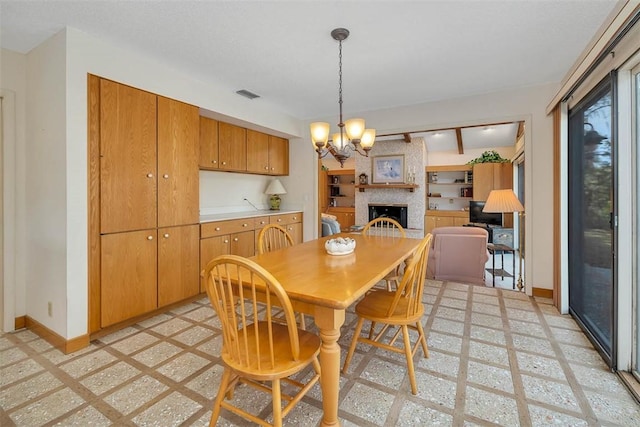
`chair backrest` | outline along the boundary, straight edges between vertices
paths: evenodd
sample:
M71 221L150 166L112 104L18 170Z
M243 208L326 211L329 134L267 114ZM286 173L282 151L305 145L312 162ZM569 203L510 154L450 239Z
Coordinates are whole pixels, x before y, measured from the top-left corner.
M433 236L428 233L423 239L414 253L405 271L401 281L396 290L394 298L389 308L387 315L390 316L395 313L401 301L403 302L402 307L405 307L405 314L408 318L420 312L422 304L422 297L426 275L426 270L431 243Z
M474 227L438 227L431 232L434 236L428 269L428 277L440 280L452 280L467 283L484 284L484 273L485 265L489 258L489 254L487 250L488 233L485 229Z
M276 358L280 360L289 356L295 361L299 360L300 348L297 326L292 306L288 296L278 281L270 273L250 259L234 255L222 255L209 262L202 273L206 280L206 292L221 322L223 335L223 360L236 369L240 369L246 372L261 373L275 367ZM289 347L274 346L274 337L282 327L287 329L289 337ZM281 309L284 313L285 327L281 320L275 321L272 316ZM285 332L281 329L279 333Z
M387 217L379 217L370 221L366 224L362 230L362 235L371 235L394 236L407 237L403 227L395 220L391 218Z
M258 235L258 253L261 254L283 248L294 245L293 239L286 229L276 224L269 224L260 231Z

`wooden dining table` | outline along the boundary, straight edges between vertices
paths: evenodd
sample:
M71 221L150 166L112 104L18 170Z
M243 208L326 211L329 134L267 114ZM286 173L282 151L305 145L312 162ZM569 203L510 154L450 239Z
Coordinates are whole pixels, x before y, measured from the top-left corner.
M283 249L255 256L251 258L267 270L279 281L286 291L296 311L313 315L322 342L320 353L322 401L324 414L321 426L340 426L338 416L338 404L340 372L340 347L338 343L341 327L344 323L346 309L359 299L376 284L414 252L421 240L397 237L369 236L350 234L341 236L356 239L356 248L352 254L337 256L327 254L324 246L327 239L339 237L335 235L310 241Z

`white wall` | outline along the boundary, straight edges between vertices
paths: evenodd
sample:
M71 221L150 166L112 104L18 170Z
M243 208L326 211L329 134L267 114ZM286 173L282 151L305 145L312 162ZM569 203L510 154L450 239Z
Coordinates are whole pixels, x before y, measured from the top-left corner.
M7 332L14 329L16 314L21 316L26 313L25 300L25 286L16 286L17 282L25 284L25 238L26 234L25 189L25 167L26 115L27 59L25 55L2 49L0 60L0 92L3 97L3 161L4 231L4 288L3 330Z
M558 88L558 84L550 84L540 86L516 89L487 94L374 111L362 112L347 112L347 117L361 117L366 120L367 126L375 128L379 134L476 125L507 121L525 121L525 146L526 164L525 188L527 196L526 214L528 219L526 223L526 263L527 291L531 294L531 287L551 289L553 288L553 234L553 175L551 171L553 160L553 146L552 117L545 114L545 107ZM309 136L304 135L305 140L301 146L312 152ZM305 125L315 121L325 121L334 123L332 118L315 118Z
M67 186L67 150L65 86L66 72L66 34L59 33L27 54L27 117L26 156L28 160L26 172L26 221L27 225L26 242L27 267L26 272L26 314L65 337L67 330L67 304L73 307L73 301L67 300L68 263L82 262L83 257L68 259L67 234L67 193L75 191ZM47 307L50 301L54 312L49 318ZM80 305L86 307L86 298ZM86 219L86 211L80 215ZM86 309L84 323L86 329ZM86 138L86 124L85 120L85 142ZM86 297L86 280L84 293ZM86 190L83 194L86 199Z

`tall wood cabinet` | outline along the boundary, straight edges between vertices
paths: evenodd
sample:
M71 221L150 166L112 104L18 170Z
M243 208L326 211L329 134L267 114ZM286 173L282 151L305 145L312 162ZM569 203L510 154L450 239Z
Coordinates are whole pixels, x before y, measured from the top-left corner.
M326 190L322 193L326 199L324 203L327 206L326 213L336 216L337 220L340 224L342 230L346 230L355 224L355 170L351 169L341 169L339 170L330 170L326 172Z
M482 163L473 165L473 199L479 201L486 201L491 190L500 189L513 189L513 166L510 161L509 163Z
M92 332L197 294L199 290L198 240L199 204L199 108L94 76L89 76L90 176L90 229L92 244L90 250L90 328Z

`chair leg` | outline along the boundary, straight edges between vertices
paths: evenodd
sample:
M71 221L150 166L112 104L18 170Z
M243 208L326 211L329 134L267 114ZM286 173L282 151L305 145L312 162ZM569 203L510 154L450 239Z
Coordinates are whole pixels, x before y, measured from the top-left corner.
M402 329L404 341L405 353L406 357L409 376L411 387L412 394L417 395L417 386L415 376L415 371L413 361L412 352L412 348L409 336L408 325L402 325Z
M280 379L276 378L276 379L272 380L272 389L273 411L273 427L282 427L282 417L281 398Z
M425 358L429 358L429 352L425 335L423 327L420 321L416 322L416 324L419 334L419 338L421 343Z
M299 313L300 317L300 329L307 331L306 330L306 321L304 313Z
M360 317L356 326L350 347L348 352L342 369L342 373L346 373L351 359L355 350L362 327L364 322L364 318Z
M220 414L222 402L226 394L226 390L228 386L231 375L231 370L225 367L221 381L218 393L216 398L214 402L212 414L210 420L209 427L215 427L218 418Z

